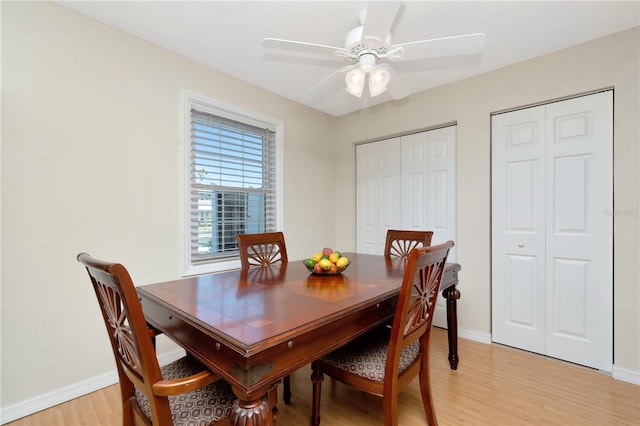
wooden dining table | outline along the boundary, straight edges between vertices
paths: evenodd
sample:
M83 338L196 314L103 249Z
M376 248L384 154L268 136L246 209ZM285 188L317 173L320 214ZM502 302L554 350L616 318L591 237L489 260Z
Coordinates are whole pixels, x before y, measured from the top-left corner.
M386 260L383 256L357 253L344 253L350 260L350 266L339 275L323 276L310 273L301 261L198 276L136 287L147 321L231 384L237 399L229 416L231 425L272 425L272 409L264 396L282 378L392 318L404 271L404 260ZM457 275L461 265L448 263L441 287L446 300L449 335L449 360L453 370L458 364L457 345L456 300L459 296Z

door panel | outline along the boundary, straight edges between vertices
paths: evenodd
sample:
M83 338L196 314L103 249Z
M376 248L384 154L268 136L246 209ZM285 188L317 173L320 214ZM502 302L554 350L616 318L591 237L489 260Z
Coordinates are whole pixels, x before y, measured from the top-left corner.
M432 195L432 201L429 205L429 217L431 217L433 225L430 229L431 229L439 233L446 232L448 227L448 222L451 218L447 214L447 199L449 196L447 190L447 183L448 179L447 172L442 170L431 172L431 185L430 192Z
M402 195L402 229L430 230L434 232L432 245L456 239L455 230L456 211L455 202L455 144L456 130L454 126L403 136L401 141ZM444 298L438 298L434 316L434 325L446 329L446 302ZM456 249L454 245L448 256L449 261L456 262Z
M553 195L553 202L547 209L547 282L547 354L606 371L612 371L613 309L613 218L609 213L613 206L613 93L610 91L547 105L546 115L548 144L546 161L550 166L546 192Z
M537 195L539 191L538 184L539 173L538 172L540 166L538 160L528 160L526 161L516 161L506 164L506 178L508 185L506 190L507 196L506 203L507 229L513 232L530 233L535 233L539 231L538 228Z
M410 229L426 229L426 223L427 221L426 214L423 210L423 204L422 200L423 196L426 192L425 185L426 178L424 173L414 172L405 177L403 184L404 191L403 195L407 195L406 200L403 196L402 212L403 220L403 229L405 226Z
M425 209L426 203L428 179L427 158L427 144L426 133L418 133L401 137L400 151L401 153L401 177L402 205L400 206L402 221L401 229L428 230L428 218Z
M492 277L492 337L494 341L536 352L545 352L545 295L544 291L545 267L544 190L544 159L545 137L544 126L545 116L543 107L538 107L492 117L492 131L494 135L492 150Z
M456 239L456 126L451 126L426 132L427 162L427 168L429 172L427 197L425 197L425 210L429 219L426 228L434 232L432 244L437 244ZM454 262L457 257L457 249L455 245L449 253L448 260Z
M556 234L566 233L579 234L588 234L589 222L589 210L588 201L590 192L590 184L588 177L590 173L590 156L579 155L577 156L568 156L554 159L554 173L553 192L554 198L553 202L554 230Z
M588 281L590 262L582 260L568 259L554 259L554 280L553 287L554 291L553 320L553 335L589 341L589 318L591 314L588 299L589 290L585 285Z
M398 209L400 202L400 156L398 148L399 138L392 139L370 144L356 145L356 159L357 227L356 231L357 241L357 251L362 253L383 254L386 235L386 229L398 226L400 222L400 216Z
M537 261L536 257L528 256L517 256L513 255L508 257L507 264L507 274L510 284L506 289L508 303L507 305L508 311L507 316L509 324L515 326L529 329L535 331L538 323L537 307L539 303L537 296Z

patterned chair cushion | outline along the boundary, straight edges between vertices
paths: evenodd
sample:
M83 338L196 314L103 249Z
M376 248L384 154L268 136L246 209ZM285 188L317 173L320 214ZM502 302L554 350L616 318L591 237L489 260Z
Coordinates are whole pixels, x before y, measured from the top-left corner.
M385 368L390 332L389 327L380 327L329 354L323 358L324 362L335 367L357 375L373 381L383 382L385 375ZM419 342L416 341L402 350L400 358L399 372L403 371L410 366L417 356L419 352Z
M174 425L187 426L207 426L227 416L230 411L235 398L230 385L223 380L219 380L211 384L188 393L168 397ZM194 374L206 368L191 356L187 356L161 368L164 380L174 379ZM150 419L151 415L148 398L136 388L136 398L144 414Z

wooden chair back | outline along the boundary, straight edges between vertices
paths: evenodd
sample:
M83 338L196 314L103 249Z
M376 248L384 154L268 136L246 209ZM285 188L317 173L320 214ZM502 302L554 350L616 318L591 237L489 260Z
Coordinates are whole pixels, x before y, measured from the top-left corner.
M135 287L126 268L120 264L101 261L81 252L76 259L85 266L96 294L115 358L120 385L123 421L123 426L152 425L166 426L174 424L174 415L178 424L195 424L196 420L205 421L208 425L223 421L231 409L231 404L235 398L229 385L213 372L188 355L161 368L155 352L155 337L159 332L147 324Z
M429 378L429 343L435 309L436 304L448 254L455 243L448 241L439 245L422 247L413 249L407 259L407 264L391 330L385 368L385 380L383 384L383 395L397 401L397 392L403 388L414 378L419 375L421 383L421 391L426 415L431 425L436 423ZM419 354L410 366L399 373L400 357L403 350L416 341L419 341Z
M285 239L283 232L271 232L267 233L247 234L236 234L242 269L247 269L251 266L263 266L278 262L287 263L288 261Z
M425 247L430 246L433 234L433 231L403 230L396 230L388 229L386 236L386 240L384 254L385 258L389 259L393 256L396 257L407 258L410 252L417 247Z
M163 379L156 355L153 340L154 332L147 324L134 285L128 272L122 264L110 263L98 260L85 253L80 253L76 259L85 266L97 297L114 355L119 378L123 410L124 425L134 424L134 412L138 413L138 418L147 419L140 410L135 395L135 387L147 395L153 412L157 414L159 424L172 424L172 416L167 398L154 398L152 384Z

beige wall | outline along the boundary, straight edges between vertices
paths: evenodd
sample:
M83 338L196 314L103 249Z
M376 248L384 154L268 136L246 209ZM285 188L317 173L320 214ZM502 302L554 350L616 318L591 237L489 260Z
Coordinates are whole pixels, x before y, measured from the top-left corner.
M458 313L461 332L491 333L490 238L490 165L490 113L609 87L615 87L614 102L614 201L616 214L614 218L614 365L619 373L628 370L635 373L636 381L640 370L640 276L638 266L640 255L640 179L639 174L640 156L639 143L640 99L639 95L640 61L639 29L636 28L446 86L427 91L403 100L347 115L338 119L336 129L342 152L336 173L351 193L343 194L345 199L355 199L354 143L450 122L457 121L457 258L461 265L461 297ZM344 224L345 232L338 233L336 245L342 247L355 245L355 203L337 205L337 213L352 221Z
M311 183L323 180L333 184L333 155L326 143L333 140L333 118L213 70L50 3L2 2L2 314L1 323L2 351L2 408L111 371L115 368L97 306L86 273L74 259L80 251L125 264L138 284L178 278L179 274L180 89L187 89L284 122L284 229L291 258L301 258L331 242L335 208L333 196L314 196Z
M608 86L616 86L615 194L616 208L629 213L616 219L615 365L639 373L639 333L638 163L638 30L623 33L380 107L335 119L163 50L50 3L1 2L2 13L1 302L1 386L3 411L46 395L53 395L113 371L114 365L87 276L74 258L81 251L126 264L139 284L179 277L179 266L179 90L185 88L284 122L284 226L290 258L301 258L329 243L342 250L355 250L354 160L352 142L458 120L458 257L463 266L463 297L459 308L460 326L468 332L490 333L489 232L490 215L489 146L489 112ZM333 198L313 187L319 181L331 187L340 179L342 191ZM174 348L164 340L161 350ZM337 139L337 147L326 144Z

